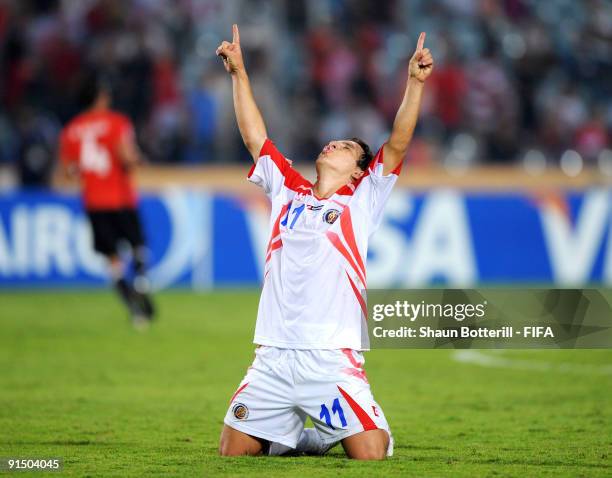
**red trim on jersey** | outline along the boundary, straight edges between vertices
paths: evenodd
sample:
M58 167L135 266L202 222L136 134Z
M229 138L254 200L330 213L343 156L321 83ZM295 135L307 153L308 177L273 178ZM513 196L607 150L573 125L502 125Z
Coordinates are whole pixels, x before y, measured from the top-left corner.
M350 209L347 205L343 211L340 218L341 229L344 236L349 247L359 266L364 278L366 277L366 272L364 264L357 247L350 213Z
M375 168L379 165L384 165L384 150L385 142L381 147L372 161L369 166L370 173L373 173ZM392 174L399 175L403 164L403 157L399 164L389 173Z
M372 173L378 164L383 164L384 160L384 144L383 144L374 157L370 163L368 167L368 173Z
M266 262L268 262L271 256L272 251L282 247L282 241L280 235L280 221L282 217L287 211L289 204L290 203L286 203L281 209L274 224L266 252Z
M346 196L352 196L356 190L365 177L367 177L370 172L369 170L366 170L362 176L357 180L347 184L338 189L335 194Z
M290 168L285 175L284 185L295 192L299 192L308 193L312 192L313 185L307 180L301 176L298 172L291 168Z
M400 173L402 168L403 162L403 158L398 165L391 171L391 173L399 176Z
M263 144L259 154L259 158L268 155L272 160L275 164L281 173L281 174L285 175L286 170L291 167L290 163L287 160L278 150L270 139L267 137Z
M312 194L316 199L320 201L324 200L328 200L335 195L340 195L349 196L353 194L356 188L356 183L350 183L346 185L342 186L337 190L329 197L320 197L312 192ZM333 201L336 202L338 201Z
M271 251L274 245L280 242L282 245L282 241L279 233L275 236L270 238L266 251L268 253Z
M256 163L254 162L250 169L248 173L247 178L251 178L252 175L256 167Z
M279 237L278 241L275 242L269 247L267 256L266 257L266 264L271 258L272 252L276 250L281 248L283 245L282 241Z
M365 318L367 319L368 317L366 304L361 293L352 280L347 272L345 271L350 284L357 299L359 303Z
M356 189L357 185L361 182L361 177L359 180L353 183L342 186L341 188L337 190L335 194L348 196L353 195L353 194Z
M234 400L249 384L249 382L246 383L238 388L231 398L229 403L231 404Z
M374 422L370 417L352 397L337 384L337 387L359 420L363 427L365 431L374 430L379 429Z
M328 230L325 234L334 246L345 258L357 274L363 285L366 286L366 282L360 270L355 263L352 258L350 254L342 242L338 234Z
M278 150L272 141L267 138L261 148L258 161L263 156L269 156L278 169L281 174L284 178L284 186L296 192L309 192L312 188L312 183L304 178L300 173L293 169L290 162ZM250 177L254 169L252 167L248 177Z

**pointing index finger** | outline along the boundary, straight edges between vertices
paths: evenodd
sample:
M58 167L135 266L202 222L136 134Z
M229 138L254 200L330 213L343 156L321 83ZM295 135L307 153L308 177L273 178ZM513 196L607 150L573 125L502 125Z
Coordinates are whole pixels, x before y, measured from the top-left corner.
M425 32L421 32L418 39L417 46L417 51L422 50L424 45L425 37L426 39L426 34Z
M240 42L240 38L238 26L237 24L233 24L232 28L233 32L233 43L239 44Z

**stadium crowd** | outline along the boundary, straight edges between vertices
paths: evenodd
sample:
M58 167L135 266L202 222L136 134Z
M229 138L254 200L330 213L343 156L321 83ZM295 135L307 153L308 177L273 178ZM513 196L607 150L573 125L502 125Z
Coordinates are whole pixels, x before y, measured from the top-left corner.
M601 0L539 2L534 0L392 0L383 1L315 0L267 1L259 0L0 0L0 163L18 164L23 184L44 184L54 163L58 131L79 109L74 95L83 71L94 67L112 80L116 107L129 115L136 124L138 139L148 159L153 162L192 164L248 160L248 153L242 148L231 107L231 85L214 51L220 40L231 38L231 24L236 20L241 26L243 48L254 91L276 144L298 161L313 159L328 139L359 135L376 148L387 134L403 90L408 62L420 31L427 31L427 45L435 56L436 68L426 91L418 138L408 159L417 165L454 160L468 164L487 162L515 162L534 152L554 165L566 150L576 151L588 164L608 151L612 129L612 3Z

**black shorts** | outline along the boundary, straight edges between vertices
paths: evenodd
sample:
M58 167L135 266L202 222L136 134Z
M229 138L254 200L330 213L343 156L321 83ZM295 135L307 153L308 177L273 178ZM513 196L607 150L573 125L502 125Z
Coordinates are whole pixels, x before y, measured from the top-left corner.
M135 209L120 209L116 210L99 210L87 212L92 227L93 235L94 249L105 256L111 256L117 254L118 250L118 243L122 241L127 241L134 248L144 245L144 240L138 213Z

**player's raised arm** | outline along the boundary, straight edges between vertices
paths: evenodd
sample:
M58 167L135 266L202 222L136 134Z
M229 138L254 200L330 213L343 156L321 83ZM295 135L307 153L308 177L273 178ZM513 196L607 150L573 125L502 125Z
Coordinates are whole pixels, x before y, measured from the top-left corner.
M243 61L238 26L234 23L232 44L224 40L217 49L216 54L222 58L226 71L231 74L232 81L234 106L239 130L246 146L256 162L267 135L265 124L254 98Z
M426 34L422 32L419 37L416 49L409 63L409 77L404 96L395 118L391 134L388 141L384 147L384 175L389 174L404 158L411 140L418 117L421 101L424 83L429 76L433 68L433 59L429 50L423 46Z

